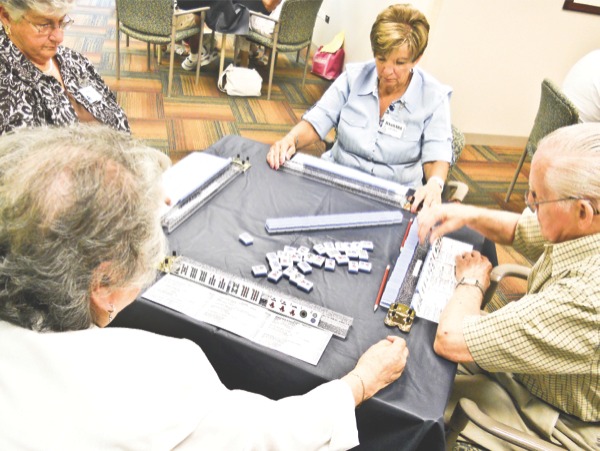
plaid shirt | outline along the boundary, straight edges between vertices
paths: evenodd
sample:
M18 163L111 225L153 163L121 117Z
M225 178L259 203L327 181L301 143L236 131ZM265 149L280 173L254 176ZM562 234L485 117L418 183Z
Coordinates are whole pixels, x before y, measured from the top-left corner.
M466 343L476 363L485 370L492 372L511 372L531 393L560 410L588 422L600 421L600 233L557 244L544 243L535 213L524 213L518 222L513 247L528 258L538 259L528 280L527 294L520 300L512 303L486 316L465 318L463 326Z

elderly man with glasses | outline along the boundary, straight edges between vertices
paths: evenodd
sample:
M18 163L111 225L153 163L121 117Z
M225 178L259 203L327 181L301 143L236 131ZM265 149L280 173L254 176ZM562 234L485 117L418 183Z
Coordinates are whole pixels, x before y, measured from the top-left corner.
M117 102L116 97L102 79L89 60L79 53L62 46L65 31L75 22L67 15L75 4L75 0L0 0L0 82L0 135L19 128L46 125L62 126L80 122L101 123L121 131L130 132L127 116Z
M474 400L481 410L499 421L570 449L598 449L600 442L600 220L598 205L600 194L600 122L563 127L542 140L533 158L526 197L527 210L520 214L460 205L443 205L425 210L418 216L420 240L433 240L466 225L497 243L509 245L535 263L528 280L527 292L520 300L511 302L488 314L481 313L482 296L489 285L491 263L477 251L458 256L456 264L456 289L441 316L434 346L436 353L460 364L453 395L447 408L448 419L458 399L465 397ZM492 449L507 449L491 436L469 423L461 433L464 439Z

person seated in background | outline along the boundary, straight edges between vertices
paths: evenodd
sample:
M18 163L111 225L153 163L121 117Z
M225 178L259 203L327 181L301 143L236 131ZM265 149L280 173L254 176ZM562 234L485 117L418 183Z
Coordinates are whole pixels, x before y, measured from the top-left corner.
M76 0L0 0L0 18L3 28L0 32L0 115L0 134L23 127L47 125L65 125L81 122L99 122L124 132L130 132L127 116L117 102L116 97L106 85L89 60L79 53L61 46L65 32L74 22L67 14Z
M244 36L236 35L236 41L235 45L239 50L239 64L243 67L248 67L249 65L251 55L250 51L254 45L255 50L252 55L255 63L262 65L265 64L263 60L258 58L258 50L255 44L247 40ZM249 29L270 39L273 35L275 26L275 22L255 15L251 15L250 20ZM279 4L268 16L274 20L278 20L285 0L282 0Z
M301 120L286 136L272 145L267 156L268 164L276 170L299 149L324 139L332 128L337 129L337 138L331 150L322 155L328 160L409 186L417 187L412 208L414 213L421 204L427 206L441 202L441 195L452 158L452 135L449 104L451 89L440 83L417 66L428 43L429 25L425 16L409 4L397 4L387 8L379 14L371 30L370 39L375 61L347 65L345 70Z
M589 53L576 62L574 66L569 71L563 83L562 89L565 94L578 109L581 122L600 122L600 48Z
M278 6L281 0L178 0L178 8L182 10L187 10L196 8L213 6L215 2L224 1L228 1L234 4L240 4L253 11L268 15ZM218 58L218 52L215 48L211 52L204 44L200 55L200 37L197 35L189 39L188 42L190 49L190 53L186 59L182 62L182 69L189 71L195 70L199 60L202 67L206 65ZM201 23L199 15L195 15L195 22L200 27Z
M431 241L465 225L500 244L511 245L535 264L529 277L527 292L520 300L510 302L486 316L480 310L484 292L488 288L491 266L485 257L474 251L456 258L456 290L441 315L434 345L436 353L454 362L461 362L446 416L447 421L459 398L471 398L484 413L505 424L555 442L569 449L597 449L600 442L600 262L600 123L571 125L558 130L543 139L533 157L526 200L527 209L521 214L454 204L436 206L419 214L419 237L422 242L431 232ZM461 433L464 438L490 449L507 449L491 436L470 423Z
M396 335L375 344L362 355L352 371L338 380L330 381L304 395L274 401L242 390L227 390L200 348L189 340L166 337L139 330L106 327L120 311L135 300L141 289L155 280L157 264L166 256L166 241L159 218L165 196L160 181L169 159L163 154L103 125L81 125L64 127L36 127L0 137L0 339L0 449L179 449L234 450L238 449L333 450L352 448L359 443L354 408L402 375L408 354L405 341Z

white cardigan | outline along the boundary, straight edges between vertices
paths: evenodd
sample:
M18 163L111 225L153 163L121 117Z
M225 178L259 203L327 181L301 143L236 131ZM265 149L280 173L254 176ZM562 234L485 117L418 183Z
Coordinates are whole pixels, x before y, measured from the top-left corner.
M358 444L353 396L349 387L339 380L327 383L302 396L274 401L253 393L228 389L223 385L201 349L190 341L165 337L142 331L114 328L55 333L38 333L0 321L0 449L89 450L156 450L183 449L221 450L329 450L348 449Z

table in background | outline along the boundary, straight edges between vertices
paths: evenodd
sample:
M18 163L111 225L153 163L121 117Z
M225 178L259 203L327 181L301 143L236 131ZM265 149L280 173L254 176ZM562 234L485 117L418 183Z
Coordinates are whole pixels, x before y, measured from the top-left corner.
M304 393L324 382L339 378L351 370L359 357L369 346L391 333L406 338L410 352L406 368L400 379L363 404L356 411L361 449L444 449L443 412L453 384L455 364L437 356L432 349L437 324L417 318L408 336L384 325L385 308L373 314L373 306L385 266L396 262L409 213L401 225L268 236L264 228L266 218L387 210L394 208L290 173L270 170L266 162L266 145L235 136L227 136L206 151L220 156L249 158L252 167L233 181L169 236L171 248L179 254L250 279L252 265L266 264L265 253L282 249L284 245L310 247L323 241L373 241L375 251L369 254L373 267L371 274L349 274L346 267L338 267L333 274L317 268L308 277L314 284L313 292L306 294L282 279L277 286L278 290L353 317L354 321L346 339L332 338L317 366L312 365L253 343L219 328L195 320L143 299L138 300L120 314L112 325L139 328L171 336L188 338L201 346L227 387L258 392L275 399ZM462 239L480 247L482 238L472 232L463 231ZM254 245L246 247L237 240L243 230L254 236ZM265 278L260 282L272 286Z

